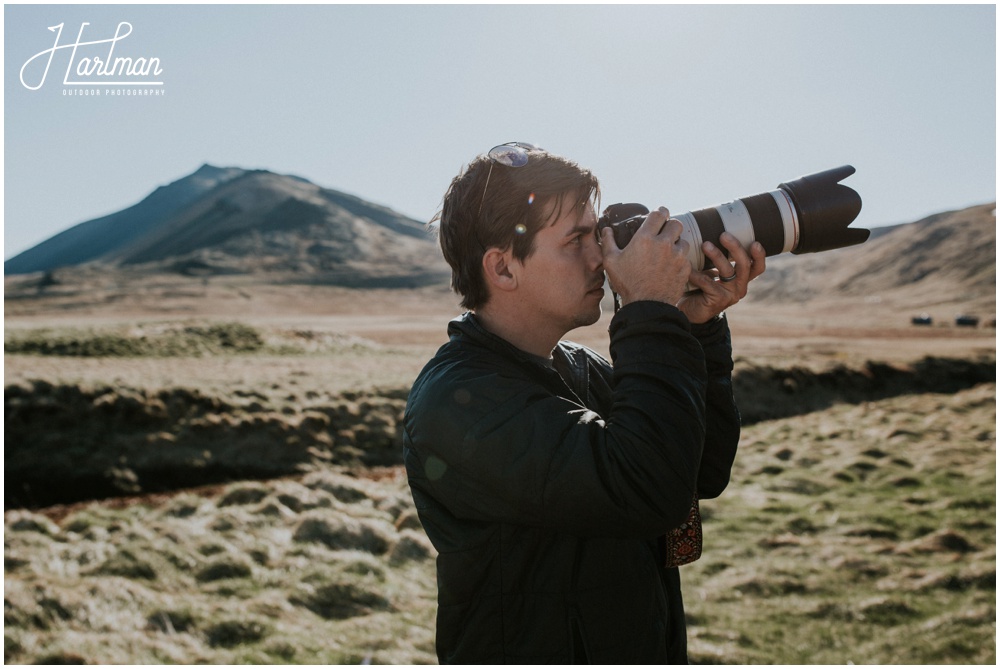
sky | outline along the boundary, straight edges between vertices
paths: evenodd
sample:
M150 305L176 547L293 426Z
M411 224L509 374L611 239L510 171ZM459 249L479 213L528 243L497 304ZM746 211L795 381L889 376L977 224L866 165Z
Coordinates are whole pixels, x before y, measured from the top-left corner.
M207 163L293 174L427 221L437 212L448 184L472 158L505 141L526 141L575 160L594 171L602 183L604 205L627 200L686 212L769 190L796 177L850 163L858 172L843 182L860 193L864 205L854 227L873 227L914 221L934 213L996 200L996 5L294 5L8 5L4 6L4 256L5 260L78 223L123 209ZM96 60L131 57L135 72L103 74Z

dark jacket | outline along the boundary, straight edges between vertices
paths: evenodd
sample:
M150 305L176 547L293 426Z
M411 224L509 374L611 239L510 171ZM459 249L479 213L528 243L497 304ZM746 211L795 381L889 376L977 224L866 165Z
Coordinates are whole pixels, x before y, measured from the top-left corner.
M610 350L614 367L590 349L562 341L554 352L555 370L485 330L470 313L449 323L450 340L425 367L412 387L405 415L404 456L410 487L422 524L438 552L437 654L441 663L682 663L687 661L682 599L677 569L663 569L658 537L685 521L695 489L702 499L718 496L727 485L739 435L739 416L732 397L730 335L724 317L694 329L677 308L654 301L625 305L612 319Z

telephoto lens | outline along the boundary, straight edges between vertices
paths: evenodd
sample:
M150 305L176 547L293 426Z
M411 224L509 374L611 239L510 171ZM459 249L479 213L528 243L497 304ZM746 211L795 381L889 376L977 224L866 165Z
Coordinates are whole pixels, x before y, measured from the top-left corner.
M855 172L854 166L846 165L779 184L775 190L734 200L720 205L672 216L683 224L682 238L689 243L689 261L695 271L711 268L713 264L702 253L702 243L707 240L724 250L719 238L724 231L733 234L747 251L755 240L763 245L767 256L790 252L797 254L819 252L863 243L870 235L869 229L849 228L861 209L862 203L857 191L838 183ZM598 236L604 227L612 226L617 246L624 248L650 211L644 205L633 203L609 205L598 221Z

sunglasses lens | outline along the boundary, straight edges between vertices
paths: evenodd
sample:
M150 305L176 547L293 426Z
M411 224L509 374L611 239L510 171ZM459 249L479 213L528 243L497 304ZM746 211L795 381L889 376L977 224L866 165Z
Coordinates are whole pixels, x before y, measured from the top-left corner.
M520 167L526 165L529 159L527 150L521 146L507 145L501 145L495 147L489 151L488 156L493 161L506 166L513 167Z

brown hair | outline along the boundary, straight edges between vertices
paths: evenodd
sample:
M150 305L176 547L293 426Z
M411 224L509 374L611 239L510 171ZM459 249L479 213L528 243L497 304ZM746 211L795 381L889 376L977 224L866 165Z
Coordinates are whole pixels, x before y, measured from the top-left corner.
M463 298L461 304L466 309L477 309L490 298L481 263L487 249L495 247L505 250L512 247L514 257L522 261L532 254L534 237L546 221L557 219L561 214L564 194L573 194L579 204L599 200L600 192L598 180L592 172L567 159L539 150L530 150L527 164L520 167L509 167L482 155L473 160L451 183L444 197L441 211L431 220L439 223L438 236L444 256L452 269L452 288Z

